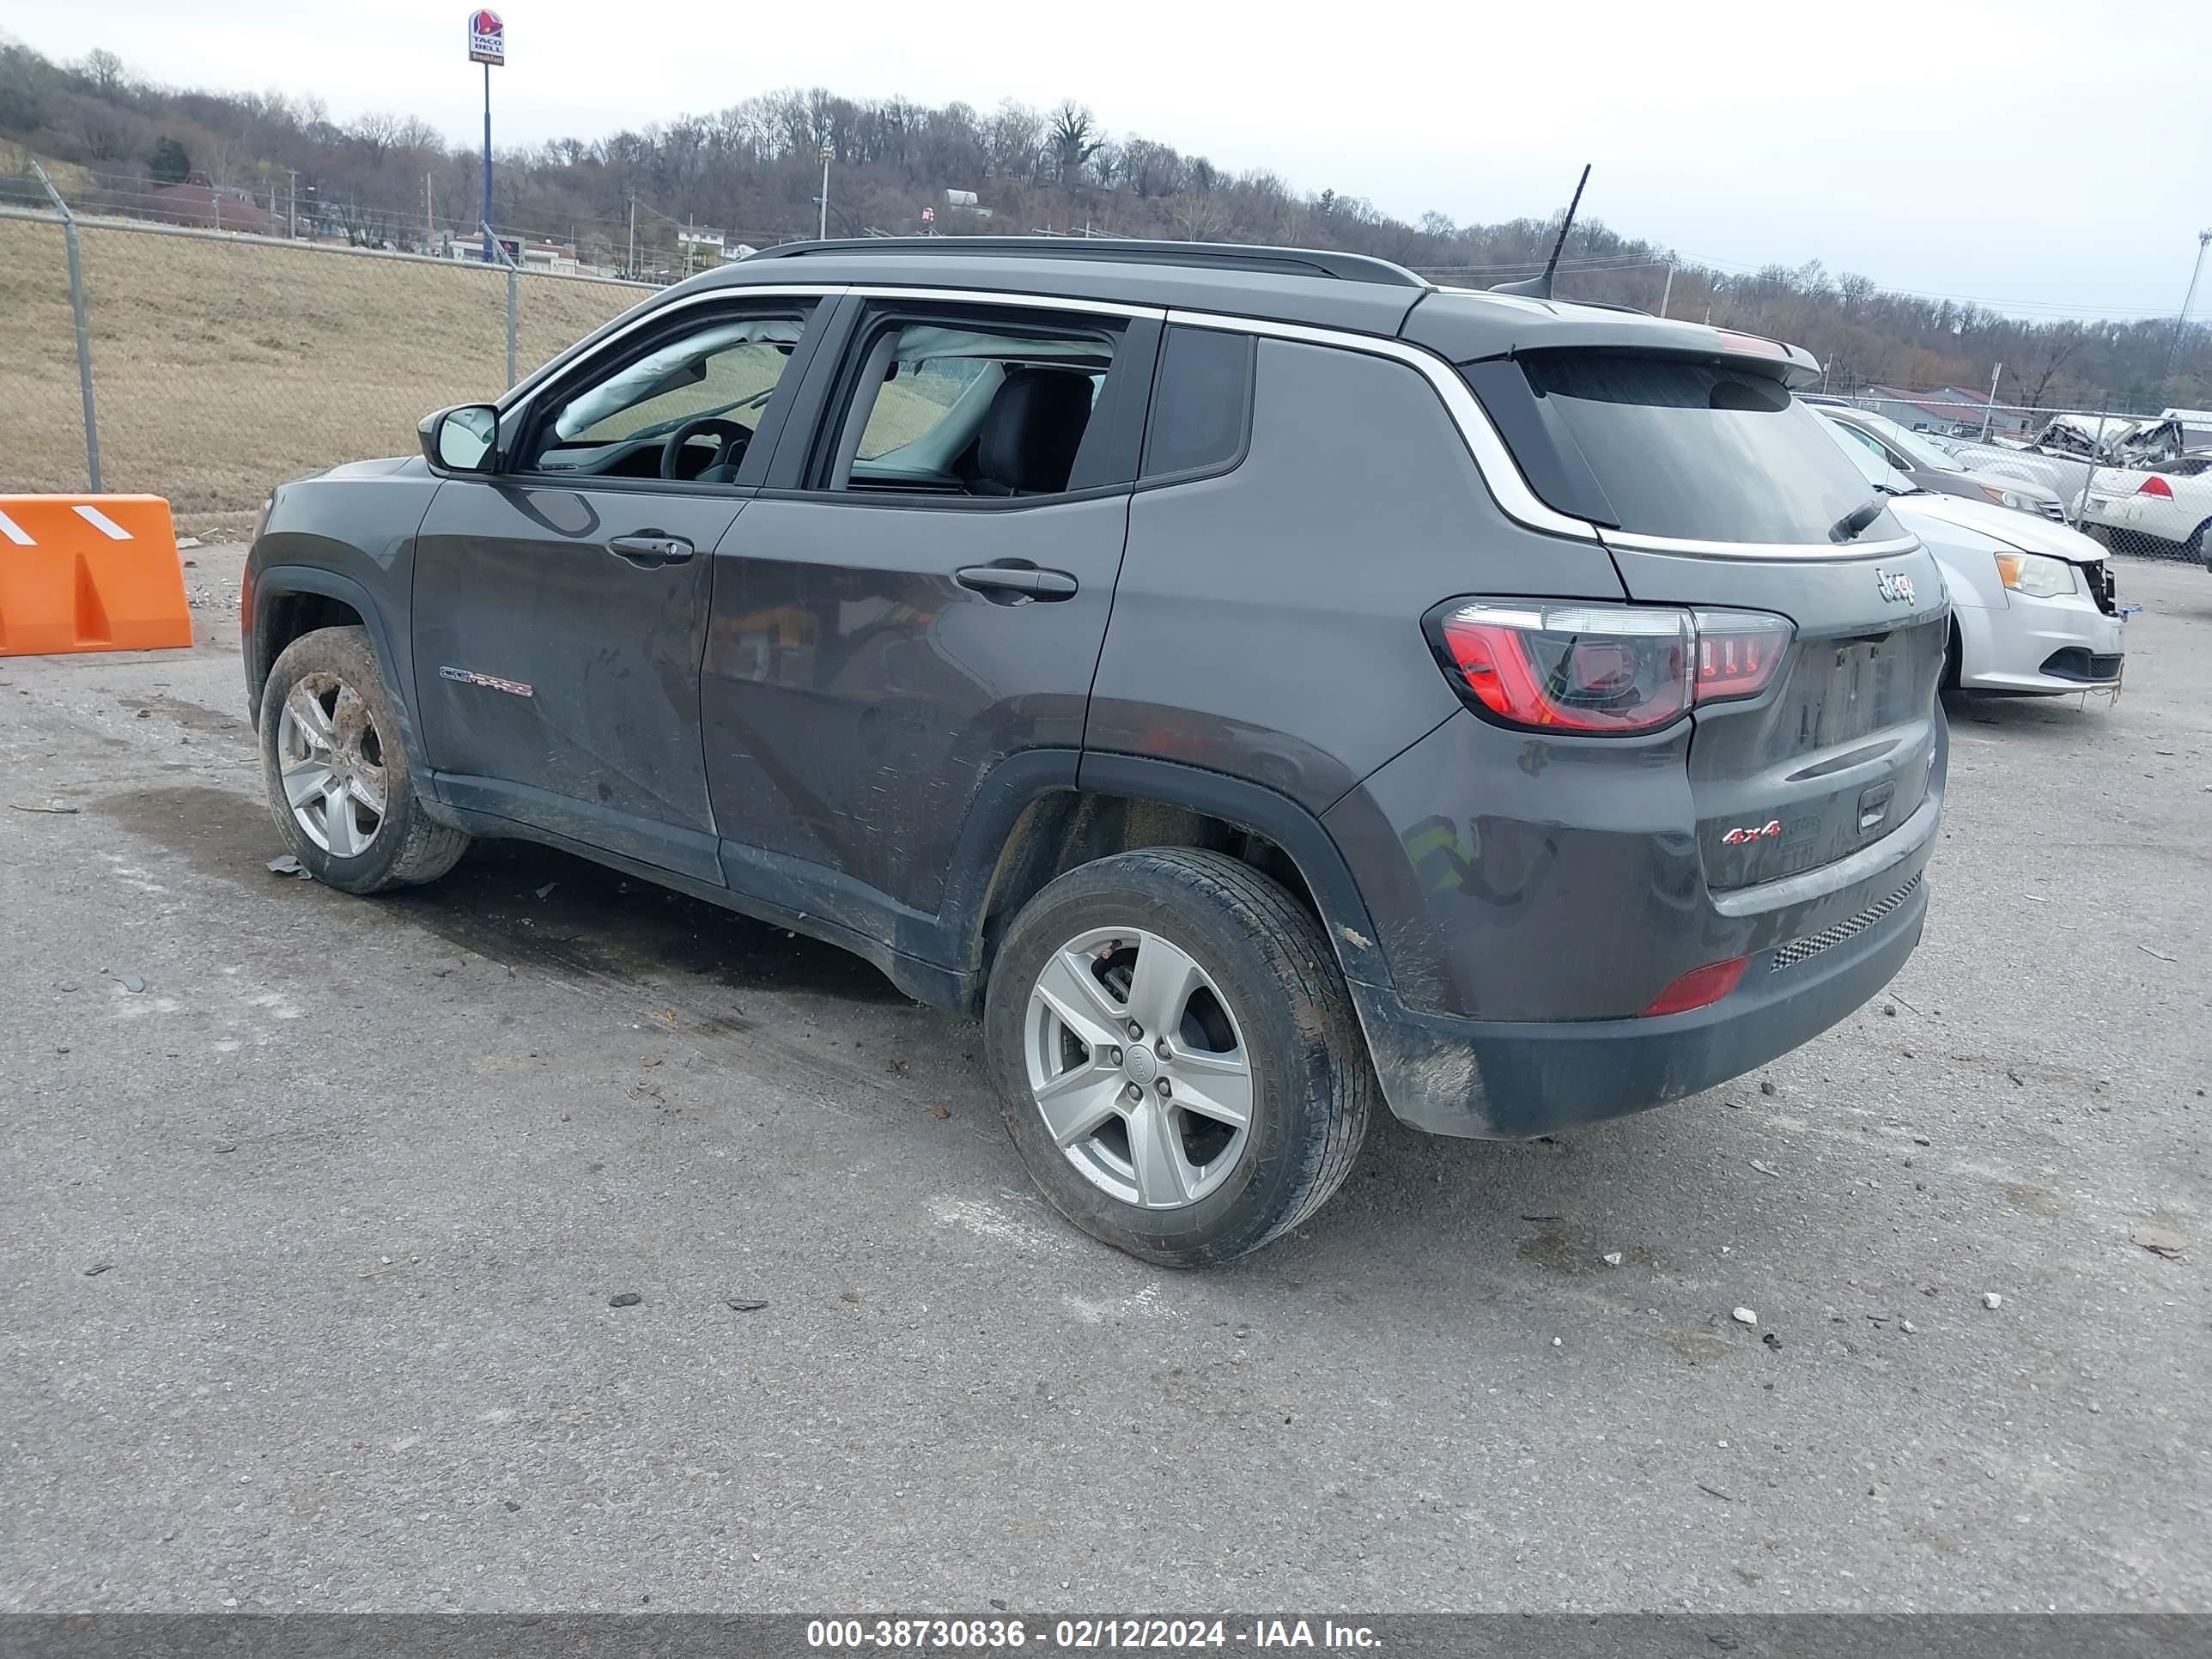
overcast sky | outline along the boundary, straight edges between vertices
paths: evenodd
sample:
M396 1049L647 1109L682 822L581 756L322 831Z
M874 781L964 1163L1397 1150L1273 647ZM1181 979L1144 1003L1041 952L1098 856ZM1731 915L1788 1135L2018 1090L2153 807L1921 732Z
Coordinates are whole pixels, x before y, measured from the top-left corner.
M2188 283L2200 229L2212 225L2212 4L2204 0L1764 0L1764 3L1581 0L1369 6L1133 0L1100 6L939 0L804 5L511 0L507 67L493 71L495 142L604 134L791 84L930 101L1084 100L1117 137L1138 131L1232 169L1272 168L1303 192L1331 187L1408 219L1432 208L1462 222L1546 215L1560 205L1582 161L1595 162L1584 212L1699 260L1738 266L1818 260L1894 288L1980 300L2026 313L2172 314ZM8 28L50 56L111 48L142 76L172 84L319 94L340 122L370 108L418 114L465 143L480 132L481 73L465 61L463 0L70 0L14 12Z

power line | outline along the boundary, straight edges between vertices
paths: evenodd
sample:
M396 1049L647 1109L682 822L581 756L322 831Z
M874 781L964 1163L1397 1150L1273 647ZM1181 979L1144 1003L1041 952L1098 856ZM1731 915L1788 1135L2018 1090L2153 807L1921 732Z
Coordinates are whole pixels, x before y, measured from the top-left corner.
M1877 283L1876 295L1976 305L2002 312L2027 313L2088 320L2122 317L2160 318L2173 315L2162 308L2073 304L2045 301L2019 301L1912 289ZM1773 269L1794 277L1796 269L1774 262L1756 265L1684 253L1680 262L1686 267L1706 267L1736 274L1756 275Z

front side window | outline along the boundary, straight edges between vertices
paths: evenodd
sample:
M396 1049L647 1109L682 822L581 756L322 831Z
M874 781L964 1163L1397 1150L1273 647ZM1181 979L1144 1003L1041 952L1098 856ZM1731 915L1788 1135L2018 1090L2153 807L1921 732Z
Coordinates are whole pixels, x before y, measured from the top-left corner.
M1903 533L1885 510L1851 530L1846 524L1869 502L1865 479L1824 430L1824 418L1796 399L1780 380L1750 368L1700 360L1600 350L1551 349L1464 365L1462 373L1491 415L1533 490L1559 511L1632 532L1684 540L1803 545L1895 537Z
M726 483L733 477L769 400L781 383L805 324L798 315L725 315L651 344L568 392L536 426L524 466L550 472Z
M845 381L850 391L828 429L835 440L821 463L817 486L837 491L887 490L988 497L1051 495L1085 486L1088 458L1103 442L1094 415L1113 368L1118 334L1109 327L1002 325L949 319L889 322L866 335Z

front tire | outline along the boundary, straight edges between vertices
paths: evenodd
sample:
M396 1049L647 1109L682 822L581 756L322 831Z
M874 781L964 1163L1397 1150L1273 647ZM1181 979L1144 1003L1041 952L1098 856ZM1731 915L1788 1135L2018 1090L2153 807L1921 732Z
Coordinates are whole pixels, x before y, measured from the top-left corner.
M262 696L259 744L270 811L291 851L317 879L346 892L367 895L434 880L451 869L471 843L467 834L433 821L423 810L408 762L401 720L364 628L346 625L315 630L291 642L274 663Z
M1010 1135L1039 1188L1059 1212L1087 1233L1148 1261L1181 1267L1225 1261L1254 1251L1308 1218L1338 1188L1355 1163L1379 1090L1343 980L1320 925L1280 886L1242 861L1207 851L1158 848L1114 855L1062 875L1030 900L1010 928L992 970L984 1023L990 1065Z

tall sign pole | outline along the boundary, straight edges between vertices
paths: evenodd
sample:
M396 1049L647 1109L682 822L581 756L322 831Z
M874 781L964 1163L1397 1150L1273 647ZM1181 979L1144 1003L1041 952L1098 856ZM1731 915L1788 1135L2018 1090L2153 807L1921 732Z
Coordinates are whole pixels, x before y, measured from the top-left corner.
M483 162L483 202L481 220L483 228L483 260L489 264L495 258L490 224L493 217L490 68L503 65L505 58L505 26L499 15L488 9L477 9L469 15L469 59L483 66L484 106L484 133Z

